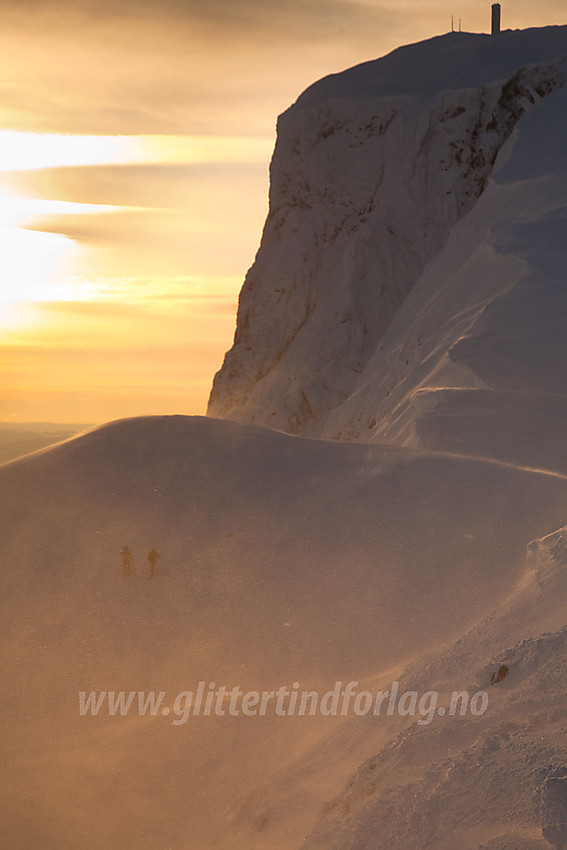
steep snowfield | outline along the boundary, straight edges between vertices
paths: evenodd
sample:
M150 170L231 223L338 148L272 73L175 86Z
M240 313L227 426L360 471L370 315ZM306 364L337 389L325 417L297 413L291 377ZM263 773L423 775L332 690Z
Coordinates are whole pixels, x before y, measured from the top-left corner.
M411 46L313 85L280 119L271 173L270 208L260 248L241 293L235 342L214 382L209 409L210 415L263 424L293 433L343 439L384 440L467 450L464 431L440 438L450 416L457 420L456 397L427 399L423 441L417 419L425 403L418 393L425 388L488 388L510 393L539 385L544 373L553 393L562 380L565 351L547 372L548 361L531 362L534 349L544 346L549 354L548 315L534 322L533 300L544 287L550 314L561 313L563 294L557 288L565 262L566 137L565 96L559 93L567 77L567 26L503 33L501 38L455 33ZM519 344L532 365L515 381L517 340L525 337L529 326L528 345ZM430 413L433 402L441 408L443 421L433 437ZM507 340L508 351L488 351L489 337ZM505 397L501 404L510 408L518 400Z
M299 439L268 430L208 419L173 417L118 422L0 468L2 592L4 635L2 846L13 848L254 848L295 848L314 825L321 805L339 793L350 772L385 745L412 718L310 717L198 717L176 727L169 716L79 716L78 691L166 691L168 707L178 692L195 688L199 680L260 691L300 682L302 688L326 691L338 680L387 685L412 661L427 689L437 686L439 671L418 662L454 642L495 608L506 612L509 599L526 583L524 560L527 544L557 530L565 520L567 478L471 459L426 454L408 449ZM516 642L515 634L493 643L484 631L443 669L443 688L452 691L468 687L473 669ZM433 735L436 759L446 751L443 735L461 734L462 721L452 717L441 734L436 720L413 742L427 761ZM550 615L534 583L521 635L538 637ZM134 574L124 578L119 552L126 543L134 553ZM155 577L150 580L146 555L153 546L161 553ZM551 756L542 745L533 767L544 771ZM566 598L550 586L547 591L556 613ZM497 699L487 723L504 723ZM462 733L464 744L474 740L475 722Z
M442 253L431 262L396 315L353 395L329 417L324 435L367 440L377 439L492 456L546 466L548 453L565 468L565 456L561 449L565 418L567 351L564 320L567 310L567 90L552 94L535 113L523 118L502 154L490 183L472 211L454 229ZM538 431L545 439L533 440Z

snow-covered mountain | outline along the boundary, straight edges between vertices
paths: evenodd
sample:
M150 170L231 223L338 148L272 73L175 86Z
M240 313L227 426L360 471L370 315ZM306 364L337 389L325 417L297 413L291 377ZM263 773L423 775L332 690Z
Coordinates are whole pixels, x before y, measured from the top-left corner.
M543 420L550 422L551 442L558 444L566 410L564 397L567 350L563 344L567 291L564 287L567 125L567 26L507 32L497 37L454 33L400 49L385 57L315 83L280 119L271 172L270 207L260 249L241 292L235 341L214 381L209 410L213 416L266 425L290 432L331 438L386 441L515 458L514 444L528 449L531 463L546 465L546 446L535 447L528 437Z
M260 251L241 296L236 343L214 383L210 417L158 417L120 420L0 467L0 602L3 656L0 846L16 850L299 850L567 850L567 507L565 278L566 130L565 60L567 27L485 36L456 33L405 49L312 86L282 119L272 170L271 208ZM332 694L353 687L348 711L307 711L311 695ZM265 714L227 709L230 689L268 699ZM304 712L274 710L279 689L306 699ZM487 700L482 711L448 711L454 693ZM390 703L397 692L420 700L418 713ZM388 706L382 712L360 710L366 692ZM155 711L138 708L151 692L164 698ZM194 711L200 681L203 689L210 711ZM130 709L109 702L122 692L133 699Z

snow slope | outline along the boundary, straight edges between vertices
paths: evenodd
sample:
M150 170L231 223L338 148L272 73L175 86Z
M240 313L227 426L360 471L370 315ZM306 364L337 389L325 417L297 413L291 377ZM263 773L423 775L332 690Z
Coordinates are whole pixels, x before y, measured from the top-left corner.
M243 848L295 848L311 829L323 802L339 793L350 772L395 734L400 719L385 718L370 732L366 717L195 717L176 727L167 716L81 717L78 710L78 691L166 691L170 707L172 696L203 681L263 691L300 680L302 687L328 690L338 680L380 683L452 643L507 599L524 580L527 544L559 528L565 517L567 478L469 458L461 459L400 448L297 439L271 430L200 418L160 417L117 422L0 468L2 599L4 635L2 846L13 848ZM469 685L469 663L445 671L446 688L453 690ZM124 578L119 552L126 543L134 554L134 575ZM161 555L155 578L150 581L145 555L154 546ZM537 634L547 614L542 611L525 632ZM485 637L480 657L495 649ZM547 750L537 765L546 768Z
M327 435L384 440L474 453L546 465L548 452L566 468L560 444L565 416L565 374L567 359L563 318L567 308L565 282L567 271L567 90L551 95L534 115L523 117L496 167L488 187L470 213L454 229L443 251L425 270L391 324L353 395L330 416L323 432ZM532 438L538 431L547 438L538 442Z
M475 719L455 717L426 726L410 725L361 766L342 793L327 806L315 831L303 847L330 850L379 847L383 850L402 846L408 850L467 848L489 848L493 850L561 850L567 844L567 707L565 699L567 636L565 601L567 597L567 527L529 545L523 578L491 615L460 639L449 652L427 664L411 665L402 686L420 689L431 683L446 691L457 672L469 681L469 692L480 686L490 694L490 711ZM498 682L495 675L504 666L508 673Z
M290 432L329 438L384 441L498 455L496 441L469 441L469 431L492 430L494 404L524 421L518 428L518 443L545 418L534 420L516 393L545 393L544 405L556 403L546 397L564 390L565 353L559 316L564 309L562 283L565 268L566 126L567 26L505 33L500 37L454 33L401 49L388 56L315 83L280 119L271 172L270 209L258 255L241 292L234 344L214 382L209 409L211 415L266 425ZM423 390L491 389L502 395L471 401L467 394L441 393L423 398ZM478 422L462 419L460 405L478 410Z
M0 463L4 463L69 438L74 435L83 431L92 426L86 424L80 425L48 423L11 423L0 423Z

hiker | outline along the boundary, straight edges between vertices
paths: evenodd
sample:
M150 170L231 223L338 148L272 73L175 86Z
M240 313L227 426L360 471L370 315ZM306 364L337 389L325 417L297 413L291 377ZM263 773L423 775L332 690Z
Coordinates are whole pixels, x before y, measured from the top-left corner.
M154 578L156 560L161 557L154 547L149 553L147 557L150 565L150 578Z
M127 576L131 575L132 571L132 564L133 556L131 551L128 546L124 545L121 552L123 567L123 575Z

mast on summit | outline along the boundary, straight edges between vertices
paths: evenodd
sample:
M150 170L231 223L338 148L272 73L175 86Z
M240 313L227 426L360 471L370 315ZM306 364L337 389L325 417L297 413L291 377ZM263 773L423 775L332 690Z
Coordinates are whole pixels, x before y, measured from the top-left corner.
M491 21L491 34L496 35L500 33L501 29L501 3L493 3L491 8L492 12Z

